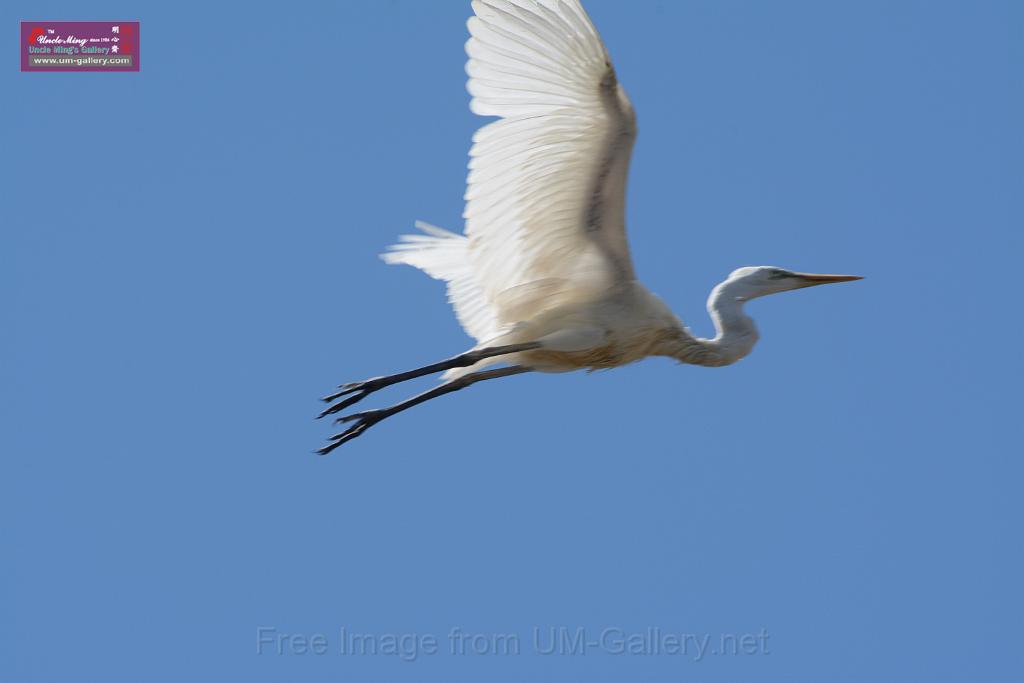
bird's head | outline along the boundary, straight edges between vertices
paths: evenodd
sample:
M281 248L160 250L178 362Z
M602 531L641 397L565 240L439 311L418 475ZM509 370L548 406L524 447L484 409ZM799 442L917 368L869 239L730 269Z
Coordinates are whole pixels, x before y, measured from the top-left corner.
M771 294L825 284L853 281L863 279L861 276L815 274L796 272L772 266L743 267L732 272L724 284L728 286L730 294L741 300L748 300Z

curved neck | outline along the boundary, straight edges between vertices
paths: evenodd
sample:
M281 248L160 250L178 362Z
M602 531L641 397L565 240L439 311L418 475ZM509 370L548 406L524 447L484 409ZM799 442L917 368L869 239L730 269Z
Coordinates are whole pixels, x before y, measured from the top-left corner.
M685 363L715 367L729 365L743 358L751 352L759 337L754 321L742 311L746 299L739 294L733 283L726 281L716 286L712 291L707 302L707 309L715 326L716 334L713 339L693 338L687 334L676 342L667 354Z
M719 351L728 364L736 362L750 353L759 338L758 332L753 320L744 313L743 305L747 300L739 295L728 281L720 284L714 288L707 302L707 309L715 325L716 335L712 340L702 340Z

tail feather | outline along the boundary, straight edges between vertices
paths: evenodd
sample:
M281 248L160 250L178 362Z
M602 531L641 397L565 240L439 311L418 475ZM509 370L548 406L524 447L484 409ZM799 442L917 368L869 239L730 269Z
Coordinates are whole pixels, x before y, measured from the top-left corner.
M448 282L448 298L460 323L467 333L478 341L490 339L499 333L500 326L479 282L471 257L468 238L418 220L415 224L424 234L401 235L397 244L391 246L381 257L387 264L406 264L418 268L434 278Z
M466 248L468 241L466 237L417 220L415 226L426 234L401 235L397 244L391 246L381 257L387 264L406 264L419 268L434 278L449 281L459 277L466 264Z

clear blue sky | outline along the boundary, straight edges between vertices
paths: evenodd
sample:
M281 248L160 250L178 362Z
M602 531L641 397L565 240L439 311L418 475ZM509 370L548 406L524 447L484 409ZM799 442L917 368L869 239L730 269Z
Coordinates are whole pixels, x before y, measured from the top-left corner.
M311 454L330 428L311 419L332 385L432 361L467 347L438 284L409 268L387 268L375 255L417 217L458 230L469 136L481 121L468 112L463 70L468 2L154 3L42 1L4 3L0 17L12 42L20 19L140 19L143 67L140 74L21 74L9 41L2 78L0 247L2 431L0 478L0 679L7 681L1012 681L1022 671L1021 246L1024 139L1022 4L996 1L696 2L591 0L587 3L639 113L640 129L629 196L630 237L639 274L700 334L711 332L703 307L708 290L736 266L761 264L868 276L864 282L770 297L750 306L763 338L748 360L713 371L654 360L608 373L518 377L472 389L404 414L323 460ZM766 654L615 654L614 635L584 655L538 653L533 628L556 629L709 636L767 633ZM353 633L437 639L438 652L417 657L340 654L340 629ZM476 636L518 636L521 654L450 654L451 629ZM323 655L257 650L257 628L327 639ZM427 382L388 391L371 406L430 386Z

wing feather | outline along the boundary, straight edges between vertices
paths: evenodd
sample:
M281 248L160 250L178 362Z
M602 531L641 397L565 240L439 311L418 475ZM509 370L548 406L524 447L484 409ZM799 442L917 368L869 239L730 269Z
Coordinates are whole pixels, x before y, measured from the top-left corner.
M474 16L467 21L472 38L467 42L470 107L477 114L501 117L477 131L471 151L464 213L469 249L483 300L489 302L500 325L513 324L569 299L595 295L633 274L624 225L624 195L629 159L636 130L632 107L617 81L603 43L577 0L473 0Z
M465 235L458 235L418 222L425 235L405 236L383 256L388 263L409 263L448 283L449 298L464 329L481 343L497 337L509 328L549 309L596 296L615 284L634 277L624 225L625 185L636 128L632 107L617 80L604 45L578 0L474 0L468 26L471 36L466 45L471 111L499 119L479 129L473 137L465 198Z

